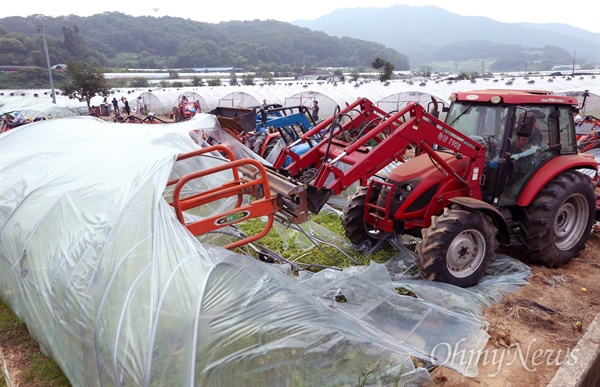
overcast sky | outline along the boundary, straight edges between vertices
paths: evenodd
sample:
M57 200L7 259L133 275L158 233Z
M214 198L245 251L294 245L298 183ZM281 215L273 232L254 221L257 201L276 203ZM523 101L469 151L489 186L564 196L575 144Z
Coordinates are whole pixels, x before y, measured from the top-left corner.
M312 20L340 8L373 7L388 7L398 4L414 6L434 5L460 15L488 17L501 22L564 23L595 33L600 33L600 0L573 0L567 1L547 0L543 1L535 0L373 0L306 0L302 1L276 0L242 0L214 1L200 0L178 1L152 0L131 1L127 0L98 0L92 1L70 0L33 1L28 7L17 6L3 7L0 17L13 16L28 16L32 14L41 14L49 16L60 16L72 14L86 16L104 12L120 12L134 16L167 16L187 18L198 21L213 23L235 20L273 19L288 22L299 19Z

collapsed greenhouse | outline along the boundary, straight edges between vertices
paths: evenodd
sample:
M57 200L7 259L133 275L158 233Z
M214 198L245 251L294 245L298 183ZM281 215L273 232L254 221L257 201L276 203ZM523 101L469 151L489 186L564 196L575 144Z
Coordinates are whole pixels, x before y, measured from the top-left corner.
M494 275L469 291L444 284L418 280L403 274L402 259L410 251L402 250L388 263L293 275L288 266L258 261L193 237L176 217L167 200L172 194L166 187L168 180L226 162L218 153L179 162L176 155L196 149L203 144L195 134L218 126L213 115L201 114L188 122L158 125L128 125L109 123L93 118L65 118L34 123L1 134L0 258L2 298L24 321L44 352L56 360L73 385L275 385L287 382L310 385L354 384L368 366L380 377L387 375L413 382L430 378L426 369L413 366L411 355L449 367L469 376L477 374L477 354L487 342L486 321L480 316L484 308L525 283L530 270L516 260L498 258ZM229 177L222 171L198 182L197 189L207 189ZM225 202L203 208L203 213L221 211L233 203ZM395 291L397 287L411 288L418 297L402 296ZM348 302L335 301L341 291ZM471 355L451 356L455 349Z

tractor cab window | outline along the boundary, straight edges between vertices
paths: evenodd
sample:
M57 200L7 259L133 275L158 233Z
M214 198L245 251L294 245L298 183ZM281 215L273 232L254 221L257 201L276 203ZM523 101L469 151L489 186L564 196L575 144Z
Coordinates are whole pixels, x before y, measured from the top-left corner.
M487 104L463 102L457 103L453 103L447 116L446 122L455 129L487 147L486 156L486 164L499 155L501 143L505 132L508 109L496 104Z
M571 119L572 115L569 111L568 107L559 107L556 111L554 115L558 115L557 119L558 121L560 149L561 154L571 154L577 152L577 148L575 131L574 124Z
M559 153L562 148L562 134L559 134L560 118L564 114L559 112L555 106L542 105L538 106L521 106L516 108L514 122L511 129L508 152L510 161L505 186L500 197L500 204L511 204L515 203L523 188L527 186L527 183L539 168ZM569 120L568 113L565 119Z
M549 129L551 125L550 116L550 107L535 107L527 109L517 109L517 112L512 131L510 144L511 146L509 150L511 154L517 154L534 147L538 150L546 149L549 145L550 133ZM533 125L531 132L528 136L523 136L521 132L520 127L524 126L526 119L532 120Z
M484 171L485 179L482 180L482 193L484 200L490 201L497 191L499 176L498 169L501 152L504 141L508 121L509 109L505 106L491 103L487 104L467 102L454 102L451 106L447 116L446 121L450 126L486 147L484 166Z

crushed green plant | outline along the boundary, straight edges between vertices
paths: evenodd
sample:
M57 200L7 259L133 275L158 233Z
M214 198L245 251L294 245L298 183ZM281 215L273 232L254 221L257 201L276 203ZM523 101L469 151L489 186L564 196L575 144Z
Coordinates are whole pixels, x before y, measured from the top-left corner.
M324 267L333 267L342 268L354 265L368 265L370 261L381 263L387 262L397 251L388 243L383 243L380 248L368 255L361 251L352 249L350 243L343 239L344 232L340 216L330 213L320 213L311 217L312 222L327 229L344 242L334 246L321 243L311 246L307 238L297 231L292 230L282 236L281 228L273 227L267 235L259 240L258 244L265 247L289 261L305 266L314 271L318 271ZM264 222L259 219L251 219L239 225L240 229L248 235L254 235L264 229ZM258 251L250 251L250 255L255 258L259 257Z

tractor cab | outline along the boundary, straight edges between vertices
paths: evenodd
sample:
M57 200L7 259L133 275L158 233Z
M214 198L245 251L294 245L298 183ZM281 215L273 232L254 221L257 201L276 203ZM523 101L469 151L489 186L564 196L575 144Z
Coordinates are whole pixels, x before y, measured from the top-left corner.
M457 93L452 95L452 102L446 118L446 123L486 147L484 178L482 182L482 197L484 201L501 207L515 205L528 186L529 181L549 162L559 155L577 154L577 146L572 112L577 103L577 99L573 97L551 95L551 92L533 91L482 90L478 91Z

